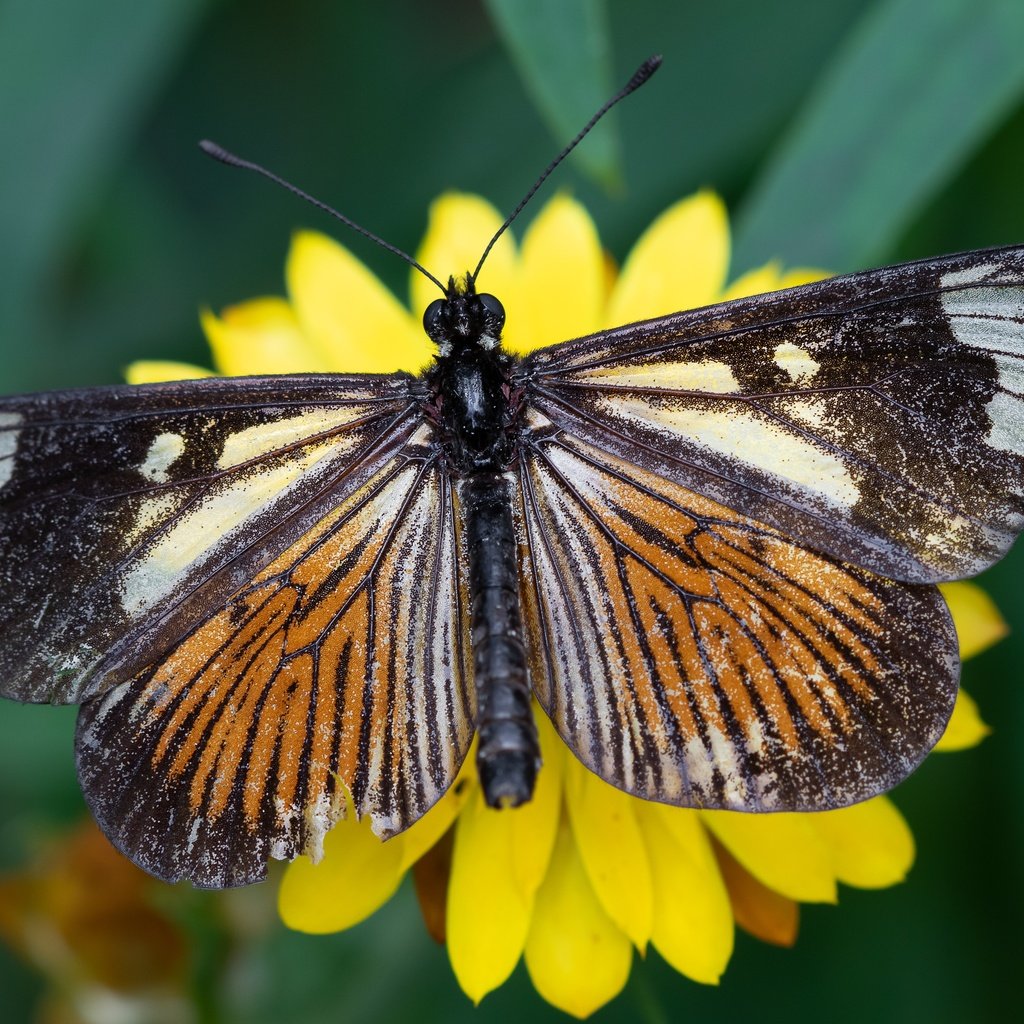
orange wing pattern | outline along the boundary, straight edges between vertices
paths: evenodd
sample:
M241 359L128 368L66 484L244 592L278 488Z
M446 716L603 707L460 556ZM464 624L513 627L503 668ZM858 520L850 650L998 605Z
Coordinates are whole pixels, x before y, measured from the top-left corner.
M177 648L130 681L82 707L77 740L79 771L87 798L102 828L134 861L168 881L186 877L208 887L244 884L265 877L267 857L290 859L302 851L317 856L325 833L343 812L347 790L359 815L369 815L377 832L385 837L408 826L436 801L452 781L469 747L475 715L463 575L452 490L421 428L404 449L191 632Z
M564 739L593 771L634 795L682 805L750 810L812 810L845 805L885 790L907 775L937 740L951 711L958 669L956 638L945 606L935 587L907 586L815 553L774 530L548 425L535 413L535 439L522 463L520 527L526 571L522 588L535 692Z

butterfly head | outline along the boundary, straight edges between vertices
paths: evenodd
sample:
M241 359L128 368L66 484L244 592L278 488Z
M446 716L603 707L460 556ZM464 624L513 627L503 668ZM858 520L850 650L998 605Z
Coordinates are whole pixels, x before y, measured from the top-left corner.
M426 333L437 346L441 357L446 357L455 352L478 347L486 351L495 348L500 342L502 329L505 319L505 312L500 300L488 293L477 293L472 275L460 279L450 278L443 298L435 300L428 305L423 316L423 323Z

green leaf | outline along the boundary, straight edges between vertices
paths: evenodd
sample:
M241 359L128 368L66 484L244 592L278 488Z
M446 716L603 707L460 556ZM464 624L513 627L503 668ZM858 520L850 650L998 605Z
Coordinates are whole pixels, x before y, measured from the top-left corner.
M4 151L0 166L0 220L6 257L0 271L0 333L15 344L6 368L5 387L17 387L21 360L29 341L36 346L44 330L33 314L71 236L67 223L79 220L96 197L97 185L121 157L144 110L178 57L205 4L200 0L104 0L100 3L39 3L32 0L10 0L0 8L0 123L3 127Z
M920 209L956 173L1010 111L1024 88L1024 4L1017 0L881 0L852 31L748 197L737 218L736 267L738 271L774 257L841 271L870 265L881 260Z
M571 140L620 83L614 82L611 44L605 0L494 0L485 2L533 100L560 145ZM607 187L621 181L621 159L619 138L608 118L577 151L577 158L586 172Z

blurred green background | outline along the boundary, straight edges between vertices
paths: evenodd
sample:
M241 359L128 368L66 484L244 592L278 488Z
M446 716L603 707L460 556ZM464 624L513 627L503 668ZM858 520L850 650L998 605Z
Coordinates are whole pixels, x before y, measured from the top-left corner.
M663 52L666 64L651 85L626 104L556 179L587 202L612 253L619 259L657 211L701 185L720 190L734 215L736 272L771 257L843 270L1024 239L1024 5L1017 0L704 0L540 3L521 0L368 3L252 0L0 0L0 390L6 392L117 381L122 367L136 357L206 360L196 310L282 290L283 260L291 230L308 224L338 235L404 297L406 268L255 178L229 172L201 156L194 143L207 136L271 166L401 247L415 249L430 200L445 188L471 189L510 209L560 145L649 52ZM702 988L675 975L652 953L597 1021L717 1019L998 1021L1018 1008L1024 900L1024 759L1016 730L1024 728L1022 549L982 578L1014 629L1011 638L965 667L965 680L995 732L974 752L934 757L895 794L919 841L918 862L905 885L880 893L843 890L840 908L805 908L798 947L784 952L739 936L735 956L719 989ZM267 894L171 894L195 950L188 967L197 1020L222 1022L559 1019L532 989L523 969L475 1012L456 986L443 952L425 936L409 885L383 913L348 934L315 940L273 927ZM72 762L73 711L0 706L0 869L18 868L82 813ZM0 946L0 1018L31 1021L45 983Z

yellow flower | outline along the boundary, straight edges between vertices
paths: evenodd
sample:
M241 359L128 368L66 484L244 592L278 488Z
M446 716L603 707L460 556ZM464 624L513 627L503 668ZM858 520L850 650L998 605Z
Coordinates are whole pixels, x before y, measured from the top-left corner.
M492 811L484 805L471 753L450 792L411 829L384 844L350 815L327 836L323 862L296 861L286 870L279 894L280 916L292 928L319 934L351 927L387 901L411 869L429 931L446 944L458 983L475 1002L503 983L523 957L535 987L546 1000L577 1017L585 1017L615 996L628 978L633 953L653 946L675 969L698 982L716 984L731 955L735 923L765 941L789 946L796 938L799 902L836 902L838 882L866 888L886 887L903 879L915 856L912 835L895 806L884 796L847 809L816 814L749 815L681 809L633 799L592 775L568 752L542 713L537 713L544 763L534 800L516 811ZM610 270L591 219L577 202L558 195L539 212L518 249L506 232L481 273L481 286L500 297L509 313L504 342L516 353L634 320L809 281L824 275L767 265L728 285L729 235L725 209L717 196L704 191L669 208L644 234L618 274ZM343 247L317 233L297 233L287 263L288 300L264 297L202 318L218 371L225 373L419 370L433 353L420 325L420 313L436 294L435 285L413 272L410 313ZM488 203L469 195L446 195L435 202L418 260L444 277L471 268L502 218ZM971 583L945 588L968 656L999 638L1005 628L989 598ZM987 730L971 700L962 694L941 747L953 749L977 743ZM189 376L194 369L177 364L134 364L128 376L134 381Z

